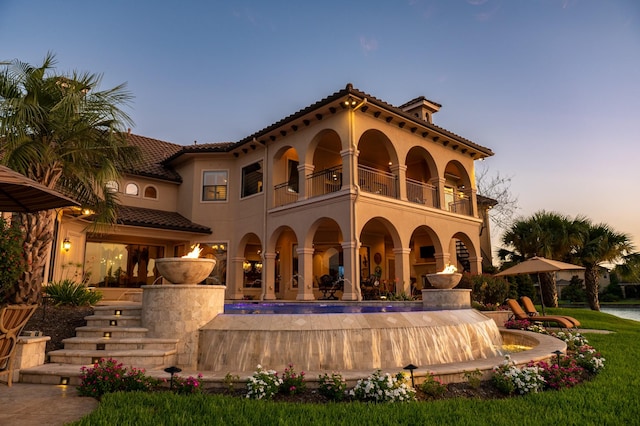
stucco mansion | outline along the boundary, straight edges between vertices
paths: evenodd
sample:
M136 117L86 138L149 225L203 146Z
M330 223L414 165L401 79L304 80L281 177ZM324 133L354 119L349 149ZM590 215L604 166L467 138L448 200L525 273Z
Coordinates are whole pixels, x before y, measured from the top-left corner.
M494 154L489 149L433 124L432 117L442 106L421 96L397 107L349 86L239 141L185 146L129 134L129 143L140 146L145 159L137 168L109 186L119 197L118 225L102 234L87 233L88 217L79 209L66 209L58 215L55 248L52 253L47 280L82 279L103 291L106 298L124 299L142 286L162 281L154 265L157 258L183 255L197 242L203 250L201 256L217 259L216 267L205 283L226 285L226 299L311 300L321 298L323 283L339 284L335 296L345 300L361 300L368 285L376 285L381 293L414 294L427 284L424 276L452 264L462 271L481 273L483 260L492 262L487 215L491 201L477 195L473 163Z

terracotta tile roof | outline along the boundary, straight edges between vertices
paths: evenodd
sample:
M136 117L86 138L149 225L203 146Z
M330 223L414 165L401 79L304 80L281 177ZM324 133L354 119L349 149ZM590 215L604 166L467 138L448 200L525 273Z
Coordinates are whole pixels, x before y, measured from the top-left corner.
M151 209L126 206L118 206L118 216L117 223L124 225L137 226L141 227L173 230L206 234L212 234L211 228L194 223L178 213Z
M220 142L218 143L213 143L197 144L185 146L181 146L180 150L165 158L162 163L166 165L170 163L174 159L184 154L197 153L202 153L227 152L238 144L234 142Z
M350 95L362 99L366 98L368 103L389 111L407 120L431 129L446 137L457 141L486 156L491 156L495 154L488 148L475 143L463 137L438 126L420 119L402 110L402 106L397 107L360 90L354 88L351 84L347 84L345 88L334 93L236 142L229 142L198 144L182 146L134 135L130 135L132 142L139 145L144 145L143 149L149 149L154 155L149 158L155 162L151 165L153 170L147 173L155 173L159 176L169 175L173 172L168 167L172 160L184 154L211 153L218 152L222 153L229 152L245 144L254 142L273 131L305 116L320 108ZM423 99L428 100L421 95L408 103ZM438 106L436 102L428 101ZM180 177L174 176L174 180Z
M184 148L183 146L176 144L146 137L128 133L127 138L129 144L140 147L143 159L136 167L135 169L130 171L133 174L155 178L165 179L177 182L182 182L182 177L171 168L161 163L162 161Z
M392 112L400 116L407 120L431 129L449 138L454 139L487 156L491 156L495 154L489 148L482 146L434 124L426 122L405 112L400 108L388 103L369 94L356 89L349 83L344 89L340 90L305 108L298 111L259 131L248 136L229 148L230 150L242 145L259 139L264 135L276 129L300 118L323 106L331 103L350 95L362 99L366 98L368 103Z

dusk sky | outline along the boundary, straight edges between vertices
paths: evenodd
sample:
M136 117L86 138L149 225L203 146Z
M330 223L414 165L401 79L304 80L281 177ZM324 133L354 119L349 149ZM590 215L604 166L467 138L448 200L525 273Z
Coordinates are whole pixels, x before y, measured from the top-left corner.
M101 90L126 82L135 99L127 111L135 122L133 133L180 144L237 141L353 83L354 87L396 106L421 95L442 105L433 123L493 150L496 156L476 165L512 178L511 191L519 200L518 216L526 216L543 209L573 216L580 214L629 234L640 249L640 0L516 0L260 1L108 1L0 0L0 61L18 59L38 66L48 51L56 53L58 72L77 70L104 74Z

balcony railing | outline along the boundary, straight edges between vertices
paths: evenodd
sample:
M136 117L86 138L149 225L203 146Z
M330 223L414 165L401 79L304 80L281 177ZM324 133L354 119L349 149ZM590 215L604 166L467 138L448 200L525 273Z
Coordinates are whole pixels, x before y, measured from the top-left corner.
M384 172L368 167L360 165L362 166L358 166L358 172L359 186L363 191L375 194L394 198L398 198L397 182L397 178L393 173Z
M459 214L467 215L471 215L471 202L470 198L466 195L460 192L455 192L453 200L447 200L447 207L448 211Z
M307 195L309 198L323 195L339 191L342 186L342 169L340 165L332 168L322 170L306 176L306 183Z
M406 178L407 186L407 197L408 201L424 205L430 207L438 207L439 204L438 189L433 185Z
M290 182L287 182L274 186L274 206L278 207L296 202L298 199L298 193Z

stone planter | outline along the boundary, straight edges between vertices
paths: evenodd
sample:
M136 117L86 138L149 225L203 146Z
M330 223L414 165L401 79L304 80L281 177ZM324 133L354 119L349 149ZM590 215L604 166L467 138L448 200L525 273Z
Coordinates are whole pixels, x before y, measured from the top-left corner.
M168 281L173 284L197 284L206 279L210 274L216 264L216 259L196 258L161 258L157 259L155 264L160 274Z
M434 288L439 289L451 289L455 287L461 280L462 274L458 273L437 273L435 274L427 274L426 276L429 282Z

